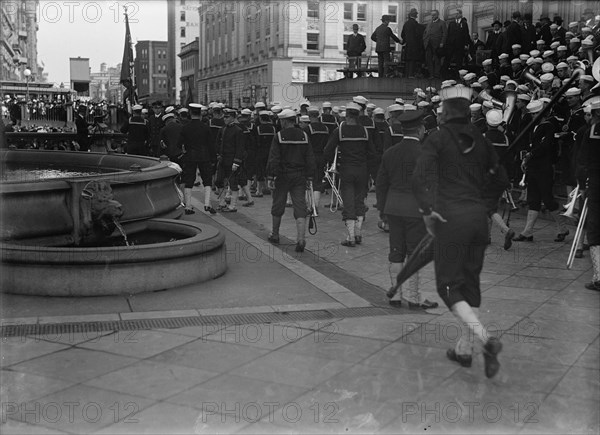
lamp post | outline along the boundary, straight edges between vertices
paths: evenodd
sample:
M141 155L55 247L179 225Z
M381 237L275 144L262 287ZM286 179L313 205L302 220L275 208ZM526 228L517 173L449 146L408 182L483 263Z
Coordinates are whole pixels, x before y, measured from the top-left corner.
M23 73L26 79L26 99L28 103L29 101L29 79L32 73L30 69L26 67Z

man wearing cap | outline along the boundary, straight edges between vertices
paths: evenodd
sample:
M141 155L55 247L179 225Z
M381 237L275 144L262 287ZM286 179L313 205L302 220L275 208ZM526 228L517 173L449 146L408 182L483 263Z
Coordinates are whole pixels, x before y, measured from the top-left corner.
M339 125L335 116L332 112L332 106L330 102L324 102L322 106L322 113L319 119L322 124L326 125L330 133Z
M325 175L324 171L326 163L323 153L329 139L330 134L327 126L319 121L319 109L315 106L311 106L308 110L309 122L304 129L308 136L312 149L315 161L315 172L312 178L313 180L314 203L317 209L319 208L321 194L326 190L323 181Z
M423 42L424 28L417 20L418 12L416 8L411 8L408 14L408 18L403 26L400 37L404 45L406 64L406 75L409 79L414 78L416 74L420 74L420 70L424 59Z
M529 52L535 45L535 40L537 39L535 27L532 22L532 14L530 13L523 14L522 29L523 36L521 44L524 52Z
M552 34L550 28L551 23L549 17L545 16L541 16L540 19L541 25L540 32L539 37L540 35L540 39L544 41L545 46L549 46L551 44L552 40ZM539 47L539 40L538 40L537 43Z
M271 210L272 220L272 231L268 239L271 243L279 244L279 231L282 217L285 211L286 199L289 193L292 200L294 217L296 221L297 237L295 252L303 252L306 244L305 235L307 208L305 192L308 184L312 182L316 170L314 156L308 136L305 131L295 126L296 114L293 110L284 109L278 116L281 121L282 129L274 138L271 146L267 168L270 189L274 189L273 196L273 202Z
M243 132L245 140L245 156L243 168L247 179L246 183L240 185L243 194L238 196L238 200L247 200L247 202L242 205L245 207L251 207L255 204L251 197L251 184L257 173L257 139L252 121L252 110L245 108L240 111L238 119L238 124Z
M437 292L443 301L464 327L456 348L447 350L448 358L466 367L471 367L473 341L482 346L485 363L485 373L488 378L495 376L499 369L497 355L503 347L498 339L490 336L478 318L477 312L481 302L480 278L488 237L487 211L493 198L495 204L508 184L504 171L499 170L497 158L492 146L472 124L468 123L472 89L460 85L440 90L443 107L443 123L439 131L432 133L424 143L413 174L412 187L428 232L435 237L433 243Z
M456 11L454 19L448 21L446 45L446 54L444 62L444 70L448 70L450 65L454 65L453 68L457 70L462 68L466 62L464 62L470 43L470 36L468 24L466 18L463 17L461 9L456 9Z
M90 144L89 129L90 125L87 121L85 117L87 112L87 107L83 105L80 105L77 110L77 113L75 118L76 132L76 140L79 145L79 151L88 152Z
M347 233L346 239L341 244L347 247L353 247L357 244L362 243L362 225L366 211L364 200L367 194L369 170L369 164L374 161L375 151L372 139L366 128L358 122L361 107L356 102L351 102L346 107L346 119L331 135L324 152L324 156L327 162L332 162L336 152L339 152L338 167L340 178L340 193L343 203L342 218L345 222Z
M266 184L266 172L270 148L274 138L276 131L271 119L270 112L264 110L259 112L259 122L255 128L255 136L257 139L256 166L257 173L256 174L257 185L256 192L251 196L258 197L263 197L263 195L271 193Z
M134 105L132 108L132 115L120 129L121 133L127 134L126 154L148 155L148 149L147 145L149 138L149 130L147 121L141 116L142 106L140 105Z
M389 27L389 24L391 20L389 15L383 15L381 19L382 23L374 31L371 36L371 40L376 43L375 50L378 56L378 77L385 77L387 74L387 64L390 60L390 52L393 51L390 45L390 38L394 40L397 44L402 42L393 32Z
M226 206L225 196L222 191L219 196L219 206L218 210L222 212L237 212L237 204L239 189L240 185L246 185L247 179L243 166L244 160L246 156L245 143L245 137L242 129L236 121L236 111L227 107L224 111L224 126L218 132L216 140L217 147L216 147L219 163L219 167L217 173L217 187L221 189L225 188L225 179L231 191L231 198L230 205Z
M502 53L502 54L498 56L499 61L499 65L498 69L499 73L501 76L505 75L509 77L512 77L512 69L511 64L509 60L509 55L505 53Z
M499 82L499 79L497 74L494 70L493 62L492 59L486 59L482 62L483 72L488 80L489 85L492 87L496 86Z
M487 129L486 119L484 117L482 113L482 105L479 103L474 103L470 105L471 119L471 123L483 134Z
M404 112L403 105L395 104L388 107L389 119L389 142L387 142L388 145L384 147L383 152L387 151L388 148L397 144L401 142L404 136L401 123L399 119Z
M568 112L565 118L565 122L562 126L562 130L558 135L558 143L560 152L559 159L559 166L561 173L561 180L567 189L567 198L577 183L575 176L575 165L578 148L575 138L578 131L586 125L584 114L581 104L581 91L578 87L568 88L564 95L568 108Z
M183 125L177 121L173 112L165 114L162 118L164 125L160 132L161 154L165 154L172 161L179 163L178 161L182 153L182 149L179 143Z
M425 226L418 209L418 205L412 191L411 179L415 165L421 149L421 141L424 135L423 118L423 113L419 111L405 112L396 119L402 126L405 135L402 141L385 152L377 178L376 188L378 208L380 212L380 218L389 224L389 270L391 285L395 285L396 277L402 268L406 258L410 256L420 241L426 234ZM423 309L436 308L438 304L427 300L423 301L419 289L419 273L418 271L409 278L406 290L401 288L390 301L391 306L400 306L403 302L411 309Z
M582 101L586 100L593 95L592 89L594 84L594 78L590 75L585 75L585 74L580 76L579 81L579 87L581 90L581 97Z
M588 205L588 213L585 224L593 269L593 273L591 281L585 285L585 288L592 290L600 291L600 99L596 96L589 105L591 114L590 126L583 131L582 135L580 150L577 156L578 179L585 180L587 188L585 193Z
M160 138L160 132L164 125L164 122L162 121L163 111L163 106L161 101L158 100L153 102L152 107L152 113L148 119L149 137L149 141L150 155L156 157L160 156L161 151Z
M495 59L502 51L502 45L497 43L502 33L502 23L496 19L492 24L493 30L488 31L485 45L485 50L491 50L492 59Z
M366 49L366 44L364 36L359 33L359 25L355 23L352 27L353 33L348 36L347 46L348 68L349 70L346 74L346 78L353 78L354 74L353 70L356 71L357 77L362 77L363 73L356 70L361 68L361 58L362 54Z
M521 25L521 15L519 11L514 11L512 14L512 20L509 26L506 28L503 43L502 51L511 55L511 58L518 57L518 53L516 56L514 53L517 45L520 51L523 37Z
M208 126L201 120L202 112L202 106L197 103L189 103L191 120L181 128L177 149L182 150L183 154L180 159L183 169L181 180L184 185L185 211L186 214L194 214L194 210L191 203L193 186L196 179L197 171L199 171L204 188L204 210L212 214L216 213L210 202L214 169L217 161L215 145L210 139L210 131ZM173 154L177 151L173 150Z
M439 10L431 10L431 20L426 27L423 36L423 44L425 48L425 52L427 67L430 75L434 78L440 78L441 61L446 41L447 33L446 24L439 16Z
M528 212L525 227L521 233L513 240L532 242L535 222L536 222L543 202L555 222L558 234L555 241L560 242L564 241L569 232L561 222L560 207L553 194L554 176L553 165L557 158L555 140L556 126L549 119L547 112L539 121L533 129L530 135L530 143L522 163L522 168L526 175ZM538 99L527 104L527 110L534 116L541 112L544 104Z

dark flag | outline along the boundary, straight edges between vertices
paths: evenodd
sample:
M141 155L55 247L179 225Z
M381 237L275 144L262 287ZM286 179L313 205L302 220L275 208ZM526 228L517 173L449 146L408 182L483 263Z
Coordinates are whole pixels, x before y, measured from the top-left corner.
M130 29L127 12L125 12L125 18L126 30L124 48L121 69L120 82L126 89L124 96L124 100L128 98L133 105L135 103L134 98L131 98L132 94L135 97L133 90L133 82L131 70L134 64L134 59L132 46Z
M188 82L188 86L186 98L184 106L188 107L190 103L193 103L193 92L192 87L194 84L192 83L192 79L190 76L187 81Z

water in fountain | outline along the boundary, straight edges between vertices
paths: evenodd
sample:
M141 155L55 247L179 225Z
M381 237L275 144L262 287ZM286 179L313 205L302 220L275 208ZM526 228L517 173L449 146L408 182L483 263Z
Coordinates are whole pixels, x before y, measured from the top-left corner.
M116 218L113 218L113 221L115 225L123 237L125 242L126 246L130 246L127 236L123 228Z

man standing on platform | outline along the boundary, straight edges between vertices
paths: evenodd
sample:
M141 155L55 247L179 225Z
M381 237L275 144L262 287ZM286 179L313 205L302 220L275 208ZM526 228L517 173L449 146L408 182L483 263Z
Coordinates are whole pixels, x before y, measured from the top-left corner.
M348 36L347 46L348 66L351 71L348 72L346 76L348 78L353 78L354 74L353 70L359 69L361 66L361 58L362 54L366 49L366 44L364 36L358 33L359 28L358 24L353 24L353 33ZM356 70L357 77L362 77L363 73Z
M426 26L423 38L427 66L430 77L436 78L440 78L441 60L441 54L446 42L447 31L445 22L439 18L439 11L434 9L431 13L431 22Z
M434 236L434 255L437 292L464 328L455 349L449 349L447 353L448 358L470 368L472 362L473 338L483 347L486 377L490 378L496 375L500 365L496 357L503 346L496 337L491 337L479 319L477 312L481 302L480 278L487 242L487 206L483 198L492 196L485 186L498 170L498 161L492 146L469 121L469 108L473 89L461 85L443 88L440 92L443 106L443 122L439 130L432 133L424 143L413 175L412 186L428 232ZM498 177L492 185L502 187L497 193L497 200L508 183L507 177Z
M394 40L397 44L402 42L393 32L389 27L391 20L389 15L383 15L381 19L382 24L377 27L371 36L372 41L376 42L376 46L375 50L378 56L378 77L385 77L387 73L387 64L390 59L390 54L392 50L390 43L390 38Z
M452 67L457 71L463 67L466 53L469 47L470 41L470 34L466 18L463 17L461 9L457 9L455 18L448 23L446 45L446 51L447 55L444 62L444 69L446 70Z
M408 19L404 25L401 34L401 38L405 44L406 56L406 76L410 79L415 78L415 74L420 74L420 70L424 59L424 56L422 44L424 32L424 27L417 21L418 11L413 7L408 14Z

